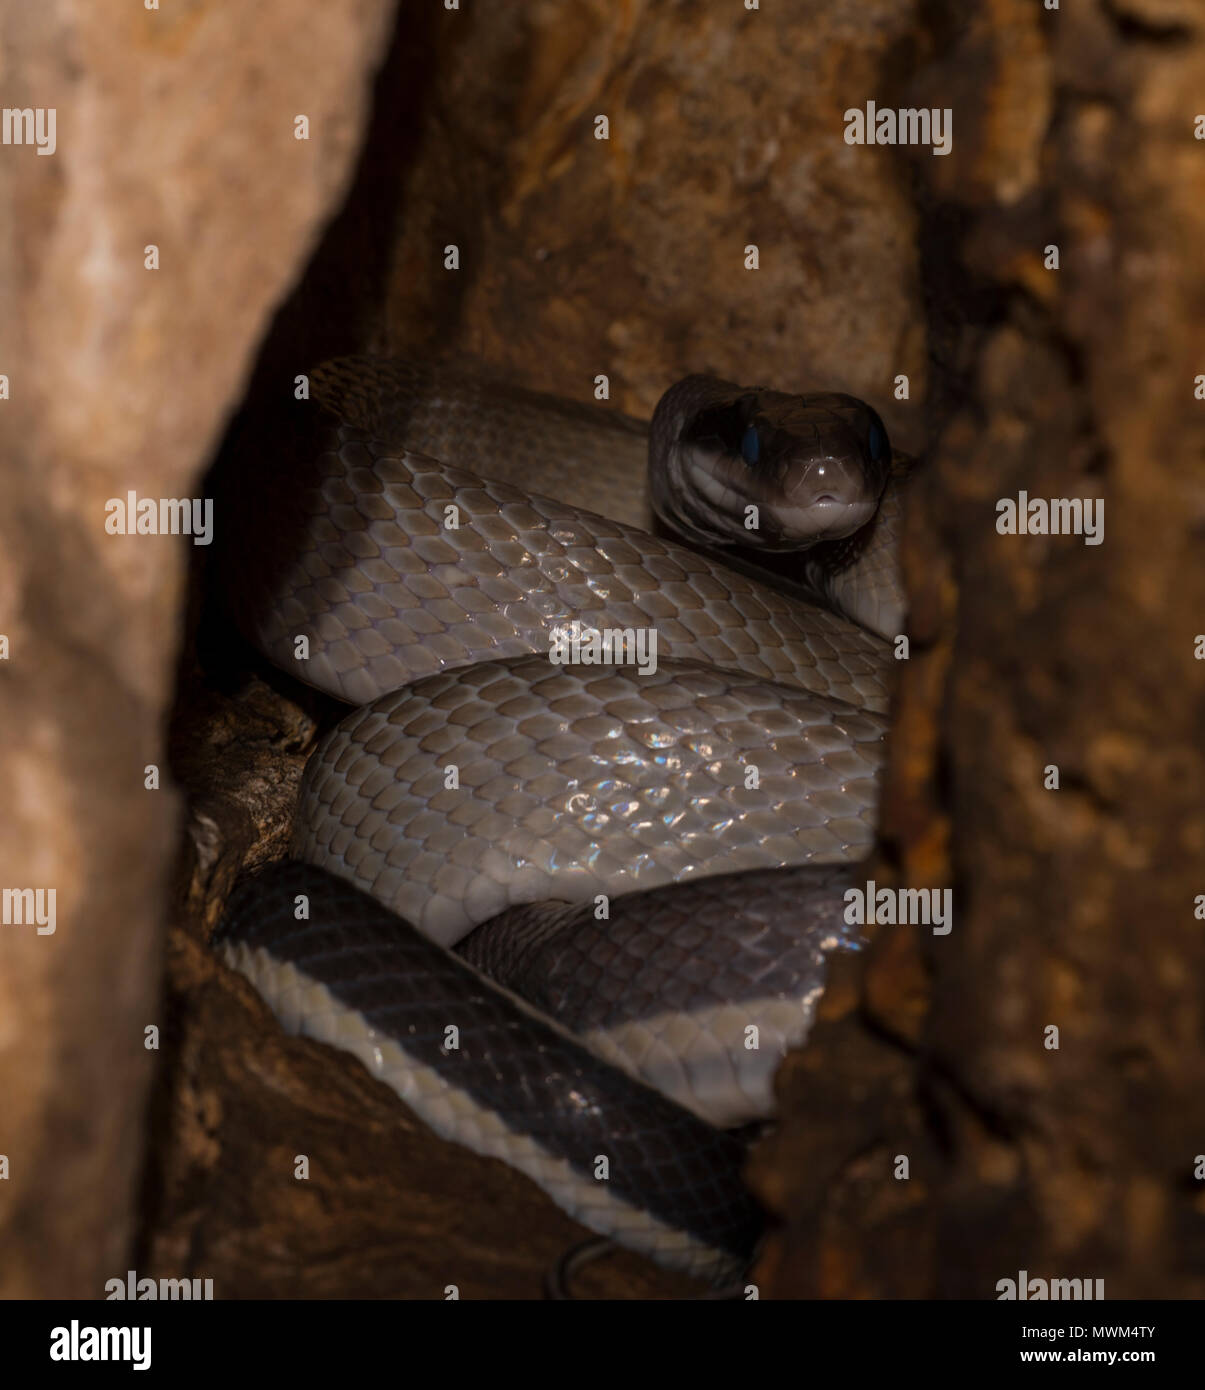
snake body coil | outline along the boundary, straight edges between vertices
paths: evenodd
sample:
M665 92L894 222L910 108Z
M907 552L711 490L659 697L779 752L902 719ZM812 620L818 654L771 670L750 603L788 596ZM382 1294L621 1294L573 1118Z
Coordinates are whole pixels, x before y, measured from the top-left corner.
M739 1182L740 1145L717 1129L768 1115L773 1067L808 1032L828 949L857 944L840 911L871 837L890 683L888 644L864 628L757 579L758 545L832 547L830 562L801 571L800 586L830 592L889 632L900 604L879 495L895 497L885 433L876 415L847 396L793 397L692 377L665 394L652 426L650 493L638 485L650 439L637 422L450 373L351 359L314 373L318 399L336 417L315 449L318 421L243 449L223 567L232 608L246 636L277 665L357 708L322 741L305 772L290 864L275 867L239 891L217 940L227 961L249 976L286 1025L350 1049L438 1131L523 1168L584 1223L679 1267L723 1279L748 1260L758 1223ZM648 665L554 665L549 651L600 632L656 634ZM729 547L740 570L646 529L650 504L664 530ZM743 546L748 507L766 532ZM566 483L596 509L554 499Z

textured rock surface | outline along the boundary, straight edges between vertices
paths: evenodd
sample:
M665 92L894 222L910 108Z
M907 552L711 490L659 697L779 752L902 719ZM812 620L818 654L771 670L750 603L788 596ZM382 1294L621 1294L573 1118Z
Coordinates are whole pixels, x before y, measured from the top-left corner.
M54 890L58 925L52 936L26 926L0 925L0 1148L9 1168L0 1184L0 1296L101 1297L105 1280L127 1269L153 1053L144 1047L144 1028L161 1025L161 934L180 806L166 769L163 737L178 655L187 541L178 537L107 535L105 502L112 497L191 497L264 322L346 177L387 6L377 0L344 0L298 22L287 5L265 5L235 22L227 5L104 6L60 0L36 6L0 5L6 104L56 109L54 154L6 141L0 152L0 181L9 213L0 247L0 370L8 379L4 462L0 474L0 629L10 642L0 677L0 711L8 739L0 780L6 827L0 839L0 887ZM293 139L296 113L313 122L308 144ZM145 789L147 766L160 768L160 790ZM146 269L147 245L158 246L159 269Z
M356 188L271 337L260 365L261 381L287 379L331 356L369 349L455 359L471 353L526 386L589 402L598 373L610 377L614 405L646 420L666 385L694 370L796 390L835 388L863 396L879 409L900 448L919 447L927 366L913 213L906 170L890 151L845 144L843 110L864 93L885 100L901 85L911 47L912 0L873 0L746 11L739 6L545 0L531 5L474 7L471 15L431 8L403 15L386 68ZM911 376L911 402L892 399L895 374ZM760 269L744 269L746 246L759 249ZM599 116L608 117L609 140L594 138ZM459 270L446 270L446 247L459 251Z
M919 442L914 412L891 401L891 380L898 371L912 375L914 401L924 395L924 326L916 311L914 224L904 181L886 154L844 144L842 113L861 89L889 92L894 46L905 42L913 6L893 0L743 10L737 5L587 2L515 6L484 21L440 65L405 195L409 216L392 258L385 341L398 349L468 350L523 375L527 384L577 398L589 396L596 372L610 375L619 406L646 419L666 385L693 370L795 390L833 388L864 396L881 410L904 448ZM443 271L443 246L460 246L462 271ZM744 269L746 246L758 247L760 269ZM609 140L595 138L599 116L609 121Z

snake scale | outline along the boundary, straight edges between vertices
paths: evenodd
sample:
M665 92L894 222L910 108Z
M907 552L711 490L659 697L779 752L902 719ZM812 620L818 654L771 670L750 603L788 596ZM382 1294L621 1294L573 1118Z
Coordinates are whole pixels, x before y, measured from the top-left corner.
M859 946L842 907L871 843L891 681L890 644L904 616L894 550L902 478L877 414L846 395L796 396L694 376L669 389L648 426L615 412L524 392L481 373L354 357L325 364L311 375L314 399L294 403L288 428L245 439L230 480L221 572L231 611L243 634L274 664L355 708L321 740L304 773L291 854L236 889L214 947L253 983L284 1025L354 1053L438 1133L519 1167L588 1228L717 1283L748 1266L762 1222L739 1177L746 1149L733 1130L771 1115L773 1073L784 1052L807 1037L829 950Z

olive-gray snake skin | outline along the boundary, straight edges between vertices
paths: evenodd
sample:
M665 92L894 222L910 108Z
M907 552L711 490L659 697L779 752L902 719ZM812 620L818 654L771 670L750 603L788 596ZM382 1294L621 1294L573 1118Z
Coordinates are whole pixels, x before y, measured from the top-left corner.
M230 609L247 639L279 668L355 708L320 742L304 773L292 855L237 888L214 944L251 981L285 1026L352 1052L437 1132L522 1169L583 1224L668 1264L720 1282L747 1266L761 1226L739 1178L745 1148L729 1131L771 1115L773 1073L786 1050L806 1040L830 949L859 945L842 909L871 845L893 664L889 639L902 629L903 608L894 552L900 481L881 422L869 408L843 395L794 396L691 376L664 394L649 428L615 412L525 393L481 374L363 358L330 362L312 375L314 400L295 402L290 430L244 440L228 488L221 569Z

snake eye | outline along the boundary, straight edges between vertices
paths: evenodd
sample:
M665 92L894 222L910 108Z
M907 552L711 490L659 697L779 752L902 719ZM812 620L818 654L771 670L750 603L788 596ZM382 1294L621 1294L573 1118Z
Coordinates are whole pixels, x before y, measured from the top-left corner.
M884 454L886 442L886 436L884 430L877 420L872 420L869 430L867 443L871 459L877 462Z
M757 464L760 456L760 439L755 425L751 423L747 426L741 441L741 453L744 460L750 466Z

